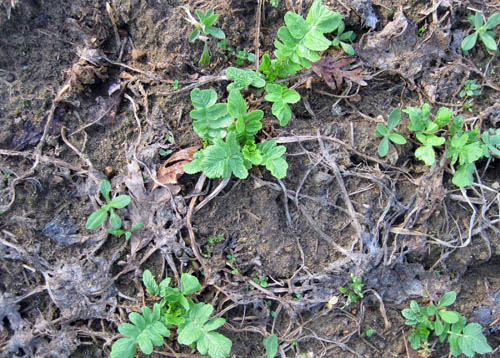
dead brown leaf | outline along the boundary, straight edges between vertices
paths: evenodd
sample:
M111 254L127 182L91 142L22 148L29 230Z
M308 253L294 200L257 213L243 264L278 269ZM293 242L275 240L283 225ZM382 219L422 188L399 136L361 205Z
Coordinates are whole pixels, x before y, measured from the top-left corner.
M158 182L165 184L177 184L180 177L184 172L184 165L192 161L194 153L196 153L200 147L198 146L194 146L179 151L175 153L169 158L165 162L159 170L157 177Z
M363 69L357 64L352 64L357 60L353 57L347 58L342 58L338 59L330 57L325 57L320 60L312 64L312 70L326 82L329 87L335 90L340 90L345 79L352 81L362 86L368 85L365 81L371 79L371 76L363 73Z

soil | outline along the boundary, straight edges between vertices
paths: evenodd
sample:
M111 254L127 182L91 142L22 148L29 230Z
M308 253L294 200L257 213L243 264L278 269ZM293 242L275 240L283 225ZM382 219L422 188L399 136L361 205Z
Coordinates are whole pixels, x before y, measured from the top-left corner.
M387 158L378 158L375 128L394 108L430 104L434 114L440 106L448 106L471 127L498 128L500 120L500 59L479 43L464 57L459 45L470 28L467 18L474 8L487 16L500 11L498 1L446 1L392 0L322 1L329 9L342 13L347 29L355 32L356 62L368 76L364 87L347 78L337 92L309 70L286 81L301 94L302 100L292 106L293 120L281 128L268 102L259 100L257 91L245 92L251 107L265 110L260 140L274 138L287 147L288 174L279 182L263 167L252 169L247 180L206 180L201 188L198 175L177 175L171 183L157 183L168 153L203 144L191 127L189 87L214 88L223 102L227 95L224 68L235 65L235 58L210 41L211 63L206 68L198 64L204 43L187 41L192 28L180 6L203 10L215 9L229 46L254 52L256 31L260 25L259 54L272 53L274 40L287 10L305 15L312 1L281 0L276 9L267 1L220 0L110 1L111 16L104 1L88 0L57 2L30 0L4 0L0 20L0 250L0 356L5 357L108 357L113 342L120 337L116 327L127 319L127 314L153 302L141 285L142 272L148 268L157 276L178 278L181 272L196 274L205 285L197 300L213 304L216 312L228 321L220 331L234 341L230 357L265 357L262 339L271 334L279 336L280 357L446 357L450 351L446 344L434 343L429 352L414 352L406 342L410 332L400 312L414 299L421 303L435 302L448 290L458 292L454 308L471 321L480 323L493 351L487 357L500 356L500 291L499 160L495 157L478 161L474 186L460 190L451 183L452 173L442 151L434 168L427 167L413 156L417 141L391 147ZM108 177L113 192L131 195L131 205L117 211L127 229L139 222L145 225L128 240L107 234L104 229L85 230L85 221L99 206L99 182ZM150 356L195 357L197 353L169 339ZM363 298L346 305L346 297L338 289L351 283L351 274L363 278ZM468 79L477 81L483 89L480 96L462 99L459 94ZM222 184L223 189L200 210L189 209ZM406 138L412 138L405 115L399 128ZM223 233L225 240L211 245L209 237ZM344 53L333 48L322 56L341 57ZM257 9L262 2L261 19L256 21ZM473 101L469 112L463 105L467 100ZM247 61L241 67L256 68ZM192 225L195 241L189 239Z

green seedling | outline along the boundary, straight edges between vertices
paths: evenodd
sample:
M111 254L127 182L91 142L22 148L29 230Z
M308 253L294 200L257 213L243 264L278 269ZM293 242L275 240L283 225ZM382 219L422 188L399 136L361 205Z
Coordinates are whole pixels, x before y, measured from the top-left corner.
M268 286L268 277L266 276L261 276L253 279L253 281L262 287L265 288Z
M125 235L126 240L129 240L133 232L145 226L143 225L145 224L140 223L133 225L129 231L121 229L109 228L107 229L108 233L112 235L118 237L122 237L120 236Z
M414 350L425 349L429 346L429 338L431 333L438 338L441 343L447 340L452 355L456 357L463 353L468 357L474 357L476 353L483 354L492 352L492 348L488 344L485 337L482 333L482 328L480 324L476 323L466 323L466 318L455 311L446 310L445 308L452 305L456 299L456 294L453 290L444 294L437 305L431 304L426 307L420 307L416 301L410 301L410 309L403 309L402 314L406 319L405 324L413 327L409 339L410 345Z
M270 1L270 5L275 8L277 8L279 5L280 0L268 0Z
M90 215L86 222L86 230L94 229L98 227L105 222L108 218L108 212L109 214L109 221L113 229L120 229L122 224L121 219L115 212L114 209L120 209L126 207L130 203L131 199L128 195L119 195L112 199L110 198L111 186L110 182L107 180L102 180L100 184L100 192L107 203Z
M265 348L267 358L275 358L277 354L278 350L278 337L274 334L273 334L269 336L265 338L264 338L262 342Z
M315 0L312 5L305 19L295 13L287 12L284 19L286 25L279 29L277 34L279 39L274 44L276 48L275 53L276 59L272 60L268 54L263 55L262 62L259 68L266 76L267 82L273 82L277 77L284 78L289 75L294 75L303 68L311 68L311 62L319 61L321 57L318 52L327 50L330 46L333 43L325 37L325 34L330 33L337 29L342 21L341 13L337 12L332 12L322 5L321 0Z
M238 255L234 253L232 253L226 256L226 258L227 258L230 265L234 264L236 262Z
M467 101L463 104L463 108L468 111L471 112L472 112L473 102L471 101Z
M11 173L4 173L2 179L2 180L5 184L11 176Z
M169 155L174 151L170 149L169 150L161 149L159 150L159 154L161 157L165 157Z
M255 135L262 127L261 120L264 114L260 109L248 113L246 103L238 89L247 83L256 85L251 75L246 83L244 79L240 85L237 81L228 86L229 89L233 85L238 88L230 91L227 104L216 104L217 98L216 92L210 89L206 90L194 89L191 93L191 99L195 109L190 114L195 121L193 125L195 130L200 137L206 141L203 149L195 153L192 161L184 166L185 173L192 174L202 171L208 178L228 178L232 175L244 180L248 175L248 170L254 165L264 165L276 178L284 178L288 165L283 157L287 149L283 146L277 146L273 140L255 144ZM248 71L233 68L236 72L241 70L244 75ZM263 79L257 77L258 81Z
M363 298L364 296L362 292L363 287L362 278L355 275L351 273L351 278L352 282L346 287L339 287L339 291L348 297L345 303L342 308L343 309L348 306L352 303L356 303L358 300L358 298Z
M464 89L460 91L459 95L461 98L468 97L477 96L481 95L481 86L476 83L476 80L466 80L465 84L464 85Z
M143 282L149 295L161 297L161 303L155 303L152 313L148 307L142 307L143 316L133 311L129 316L129 320L133 323L123 323L119 325L118 330L124 337L117 340L112 347L111 358L133 358L137 351L137 344L144 354L151 354L154 346L163 346L164 338L168 338L171 334L170 330L176 328L177 343L197 348L200 354L204 355L208 354L211 358L225 358L229 356L232 344L230 339L214 331L226 323L224 318L211 318L214 308L211 304L195 303L187 297L201 290L201 285L196 277L186 273L181 276L180 289L170 287L171 278L166 278L158 285L150 271L146 270L143 276Z
M270 83L266 85L266 90L267 94L265 97L266 100L270 102L274 102L272 108L272 113L279 119L280 125L284 126L288 124L292 116L291 109L289 105L291 103L296 103L300 100L300 96L298 92L292 89L288 89L285 85L281 84L272 84Z
M210 55L207 42L208 42L210 36L222 40L226 37L224 32L219 28L212 26L217 22L219 15L215 14L213 9L209 9L204 13L199 10L195 10L195 14L199 20L196 20L191 13L188 5L179 7L186 11L187 17L184 19L196 27L189 36L189 41L193 42L199 39L204 42L204 48L199 61L200 65L207 66L210 62Z
M493 129L491 128L487 131L483 132L481 139L485 147L485 157L490 158L490 154L492 154L499 158L500 158L500 129Z
M495 31L490 31L500 24L500 13L496 13L490 16L485 24L482 14L477 11L474 16L469 14L468 20L474 27L474 32L464 38L461 44L462 50L465 55L475 46L478 36L489 51L496 52L497 50L497 45L495 39Z
M355 53L354 49L350 43L356 38L356 35L352 30L344 33L345 27L344 21L343 23L342 19L337 29L337 33L336 37L332 41L332 45L336 47L341 47L344 52L353 57Z
M236 65L241 66L242 66L245 61L248 61L250 63L254 63L256 59L255 54L252 53L247 51L248 50L238 50L236 54L236 59L234 62Z
M394 109L391 113L388 119L388 124L387 126L381 123L377 123L375 134L378 137L382 137L382 141L380 143L378 147L378 154L380 157L384 157L387 155L389 147L389 141L401 145L406 144L406 139L397 132L393 132L399 123L401 119L401 113L400 109Z
M176 80L172 83L172 87L174 91L175 91L179 90L181 86L180 85L179 81L177 80Z
M418 36L421 37L424 35L427 30L427 24L424 25L418 28L417 33Z
M370 326L366 326L361 335L363 337L365 337L370 338L375 332Z
M208 243L212 246L214 246L219 242L221 242L225 240L225 238L224 234L217 234L219 235L214 235L209 237L208 239Z

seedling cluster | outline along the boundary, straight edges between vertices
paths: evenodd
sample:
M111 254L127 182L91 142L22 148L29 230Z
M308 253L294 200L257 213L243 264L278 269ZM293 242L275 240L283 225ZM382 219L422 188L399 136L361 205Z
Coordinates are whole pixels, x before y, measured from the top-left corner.
M492 348L488 344L485 337L482 333L482 328L480 324L476 323L471 323L467 324L465 317L454 311L449 311L444 308L452 305L456 299L456 294L453 290L444 294L437 305L431 304L426 307L420 307L416 301L412 300L409 309L402 309L402 315L406 318L405 325L413 326L409 340L411 347L415 350L427 350L429 346L429 338L431 334L439 338L441 343L447 340L452 355L456 357L463 353L468 357L474 357L476 353L483 354L492 352Z
M358 298L363 298L364 296L362 292L363 287L362 278L355 275L351 273L351 281L347 287L339 287L339 291L344 294L347 298L342 308L343 309L350 305L352 303L356 303L358 300Z
M495 39L496 34L492 30L500 24L500 13L496 13L490 16L486 22L485 22L481 13L477 12L473 15L468 15L468 20L474 27L474 32L464 38L461 44L462 50L465 54L474 47L477 41L478 37L480 38L487 50L494 52L498 51L497 50L497 45Z
M189 296L201 290L201 285L196 277L186 273L182 274L180 282L181 289L170 287L171 278L166 278L158 284L149 270L146 270L143 275L143 283L148 294L152 296L159 296L161 299L160 303L155 303L152 312L149 307L142 307L142 315L136 312L129 313L130 323L123 323L119 325L118 330L124 337L117 340L112 347L111 358L133 358L137 351L137 344L144 354L151 354L154 346L160 346L164 344L164 338L170 337L172 329L176 329L176 337L179 344L195 347L201 355L207 354L212 358L225 358L229 356L232 344L230 339L215 331L226 323L224 318L211 318L214 309L212 305L201 302L195 304Z

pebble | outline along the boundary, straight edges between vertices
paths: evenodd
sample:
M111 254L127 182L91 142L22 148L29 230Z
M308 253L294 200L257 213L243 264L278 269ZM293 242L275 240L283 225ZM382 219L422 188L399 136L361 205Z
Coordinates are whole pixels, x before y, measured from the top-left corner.
M16 76L12 73L8 73L6 77L6 81L12 83L10 82L14 82L16 80Z

